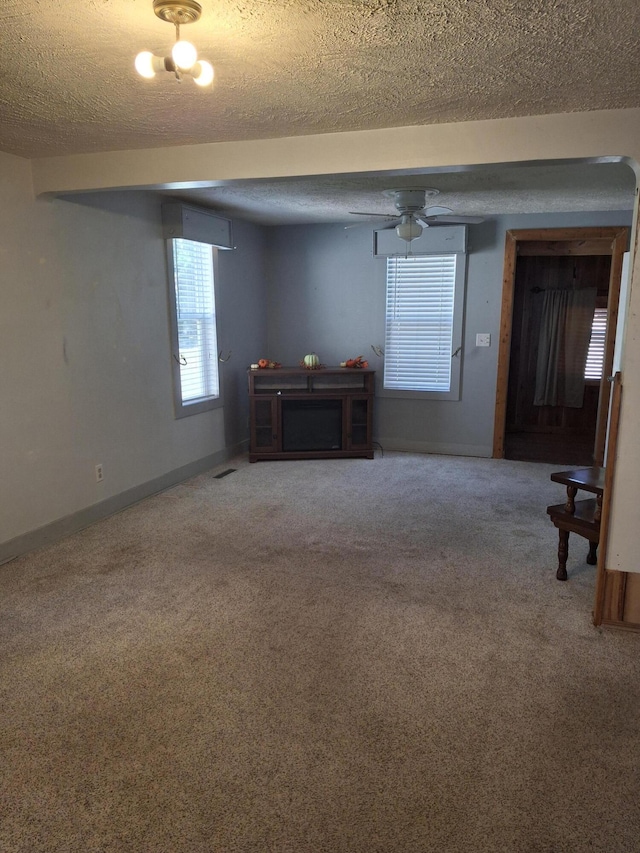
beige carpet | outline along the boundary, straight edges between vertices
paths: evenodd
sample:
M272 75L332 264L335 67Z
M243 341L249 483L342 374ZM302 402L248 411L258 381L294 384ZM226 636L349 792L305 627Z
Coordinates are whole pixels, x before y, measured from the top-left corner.
M0 850L4 853L153 851L157 853L400 853L476 851L626 851L640 850L639 749L640 635L591 626L595 568L585 565L586 542L572 537L567 584L555 581L557 534L545 515L546 504L562 500L562 488L549 482L549 465L395 453L374 460L247 463L244 457L155 497L62 542L0 567ZM229 466L238 470L220 480L213 476Z

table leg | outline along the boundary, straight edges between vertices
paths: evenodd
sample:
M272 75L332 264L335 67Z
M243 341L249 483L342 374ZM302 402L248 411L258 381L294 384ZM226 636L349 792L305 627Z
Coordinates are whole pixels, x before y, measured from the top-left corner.
M602 503L602 494L598 494L596 497L596 509L594 515L594 521L601 521Z
M567 500L565 506L566 512L573 515L575 512L575 497L578 490L576 486L570 485L567 488Z
M558 560L558 567L556 577L558 580L567 581L567 576L566 566L568 555L568 548L569 532L561 529L559 533Z

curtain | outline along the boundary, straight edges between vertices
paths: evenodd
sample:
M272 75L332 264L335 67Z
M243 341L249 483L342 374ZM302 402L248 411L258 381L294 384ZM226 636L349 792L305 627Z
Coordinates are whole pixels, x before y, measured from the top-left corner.
M539 340L534 398L534 406L548 405L582 408L584 395L584 375L597 294L596 288L544 290Z

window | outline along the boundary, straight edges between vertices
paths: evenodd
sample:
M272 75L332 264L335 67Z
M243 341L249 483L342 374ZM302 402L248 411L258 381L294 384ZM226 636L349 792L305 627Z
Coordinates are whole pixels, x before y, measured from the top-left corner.
M176 416L183 416L214 408L220 403L214 284L214 251L209 244L179 238L168 241L169 259L169 268L172 274L170 293L174 371L174 383Z
M460 361L458 355L462 340L462 318L464 294L465 255L443 254L400 257L388 257L387 262L387 287L385 349L383 396L428 396L440 399L459 399Z
M604 363L605 343L607 324L607 308L596 308L594 314L584 376L585 380L600 380L602 376Z

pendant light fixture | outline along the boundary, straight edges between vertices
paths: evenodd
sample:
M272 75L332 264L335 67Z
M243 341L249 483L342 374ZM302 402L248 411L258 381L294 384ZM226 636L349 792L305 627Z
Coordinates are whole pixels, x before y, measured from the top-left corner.
M135 67L139 74L146 78L153 78L158 71L169 71L180 81L183 75L190 75L198 86L205 87L212 83L214 76L214 69L207 60L198 60L197 50L191 43L180 38L180 26L195 22L200 18L202 9L199 3L194 0L154 0L153 5L154 14L162 20L174 24L176 31L176 41L169 56L165 57L158 56L148 51L143 51L136 56Z

